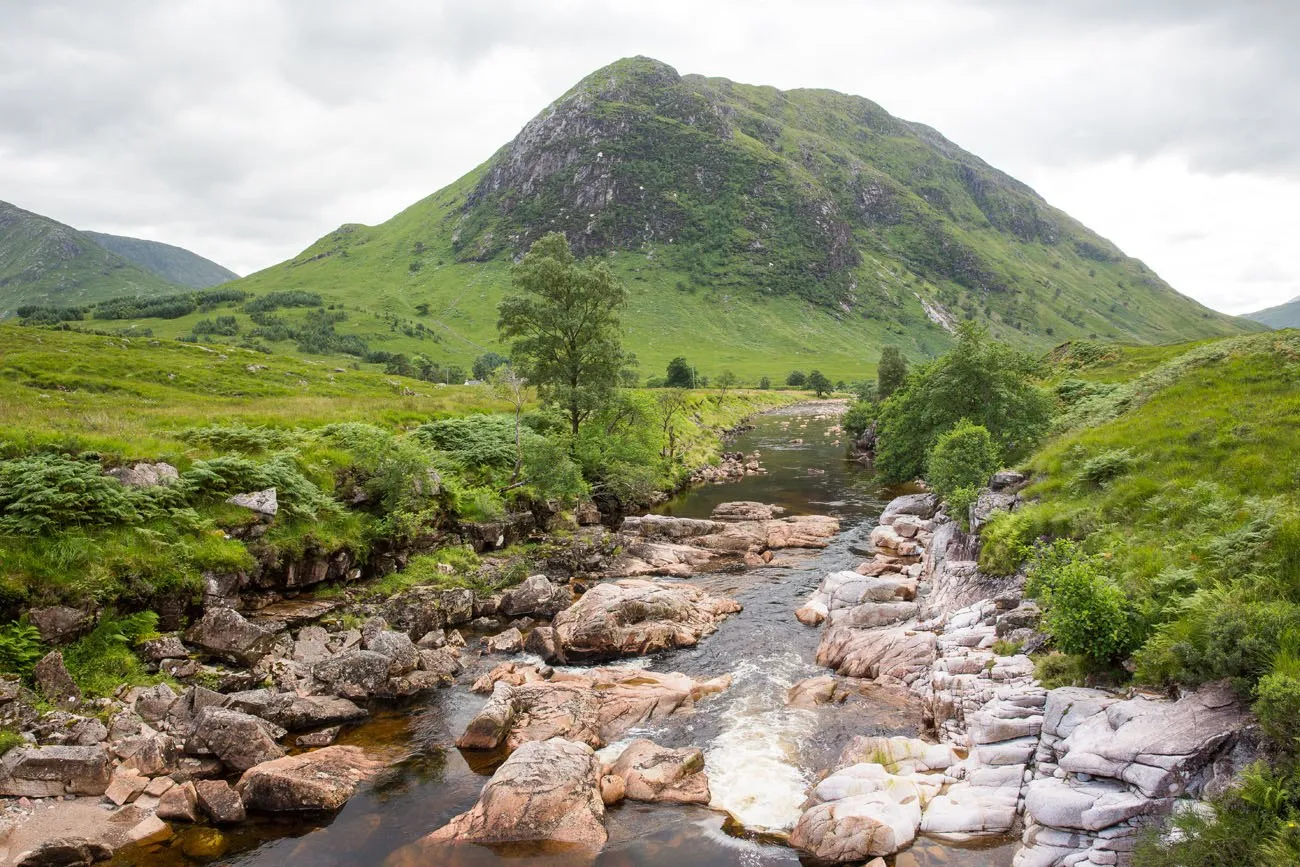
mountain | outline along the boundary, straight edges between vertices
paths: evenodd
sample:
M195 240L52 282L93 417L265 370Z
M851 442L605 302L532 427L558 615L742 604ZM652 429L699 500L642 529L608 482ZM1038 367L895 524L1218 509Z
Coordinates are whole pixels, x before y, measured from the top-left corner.
M660 61L640 57L621 60L589 76L543 111L482 166L378 226L344 224L294 258L231 285L252 293L307 289L352 312L341 328L376 348L462 362L496 346L496 305L509 288L509 266L541 233L563 230L579 253L602 256L629 287L628 341L648 374L661 373L668 358L683 353L709 373L729 366L744 379L815 367L850 374L870 367L883 343L898 343L912 358L933 354L950 344L948 330L962 318L986 322L995 335L1031 348L1046 348L1072 337L1151 343L1259 330L1258 326L1214 312L1177 293L1149 269L1009 177L925 126L900 120L866 99L825 90L779 90L678 73Z
M172 283L194 289L204 289L237 279L238 274L214 262L185 249L164 243L83 230L82 234L90 238L107 250Z
M1244 315L1245 319L1261 323L1271 328L1277 329L1290 328L1300 328L1300 296L1286 303Z
M183 287L132 263L103 247L86 234L56 221L0 201L0 318L12 315L22 304L51 304L73 306L124 295L160 295L183 291Z

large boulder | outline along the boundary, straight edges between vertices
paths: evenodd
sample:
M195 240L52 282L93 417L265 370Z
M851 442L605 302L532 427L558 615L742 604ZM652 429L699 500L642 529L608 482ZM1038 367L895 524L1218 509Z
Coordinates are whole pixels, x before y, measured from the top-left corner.
M75 707L80 704L82 693L65 666L62 653L58 651L51 651L36 664L32 676L39 692L52 703L61 707Z
M389 659L388 676L393 677L404 675L416 669L419 662L418 651L407 633L388 630L380 630L362 642L366 650L379 653Z
M59 837L44 842L20 855L16 863L18 867L85 867L112 857L112 849L103 843L83 837Z
M313 666L311 670L312 677L328 691L349 698L364 698L383 691L388 680L391 661L388 657L375 651L363 650L352 650L333 658L322 661Z
M910 684L928 673L936 654L937 640L934 633L899 628L859 629L848 627L834 627L825 632L817 652L817 664L829 667L844 676L896 681Z
M475 686L482 690L492 685L492 696L468 726L456 745L466 749L518 748L523 743L561 737L598 748L613 741L638 724L692 708L696 700L727 688L729 678L698 682L682 674L650 672L638 669L598 668L572 673L557 673L547 680L531 667L499 666Z
M529 616L536 617L552 617L569 606L572 601L572 595L567 588L554 584L544 575L532 575L519 585L506 591L502 596L499 608L500 612L509 617Z
M891 501L886 507L878 521L882 524L892 523L894 516L907 515L913 516L926 520L933 518L939 509L940 503L938 496L932 493L919 493L900 496Z
M296 755L283 757L259 764L245 771L235 788L247 808L270 812L313 811L335 811L342 807L354 792L358 784L385 767L384 763L369 756L361 748L349 746L329 746L322 749Z
M416 642L431 631L467 623L474 619L474 593L467 588L447 589L423 586L408 589L392 597L384 604L381 613L392 627L406 632Z
M202 780L194 783L198 807L216 824L235 824L245 821L246 811L243 803L237 792L224 780Z
M15 797L50 797L68 794L103 795L111 780L110 757L101 746L47 746L43 747L21 746L9 750L0 761L0 795Z
M249 621L232 609L220 607L207 607L202 618L190 626L184 637L186 643L197 648L207 655L252 668L273 649L276 641L275 633Z
M206 707L196 718L193 732L186 742L186 751L195 755L212 754L234 770L243 771L263 762L284 756L284 752L267 730L271 724L245 713L223 707ZM278 736L284 736L281 729Z
M332 696L303 696L292 693L284 693L276 696L267 703L261 713L261 717L289 731L299 731L357 721L368 717L368 711L346 699Z
M673 749L660 746L647 739L638 739L628 745L608 770L608 774L622 779L623 796L631 800L641 801L707 805L711 799L703 752L696 748Z
M179 479L179 472L176 467L164 462L141 462L128 467L117 467L106 470L106 474L115 478L125 486L133 488L145 488L172 484Z
M91 615L86 611L65 606L53 606L29 609L26 616L39 633L42 641L48 644L61 644L71 640L89 629L93 622Z
M704 636L712 633L726 616L741 610L741 605L733 600L712 596L696 586L634 579L624 579L594 586L574 605L557 615L553 623L556 635L566 657L571 661L625 655L642 655L695 644Z
M421 841L424 845L457 842L488 844L519 842L544 842L564 844L591 850L599 850L608 838L603 824L604 805L600 792L601 764L590 746L558 738L524 744L504 762L485 787L476 805Z
M171 821L180 821L192 823L199 821L200 816L196 785L191 781L186 781L169 789L160 796L156 812L160 818Z
M910 845L915 838L921 819L921 807L916 799L900 804L888 792L876 791L814 806L802 814L790 836L790 845L808 852L820 860L839 863L865 861L871 857L891 855Z

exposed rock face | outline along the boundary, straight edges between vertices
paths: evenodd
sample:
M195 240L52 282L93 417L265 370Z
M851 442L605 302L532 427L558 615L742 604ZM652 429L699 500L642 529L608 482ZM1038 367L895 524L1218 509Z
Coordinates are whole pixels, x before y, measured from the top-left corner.
M833 668L840 675L898 682L911 685L926 673L935 653L936 637L933 633L898 627L866 630L847 627L839 627L826 630L817 653L817 663Z
M361 748L346 746L329 746L312 752L275 759L252 767L243 774L235 788L247 808L271 812L304 811L335 811L342 807L354 792L358 784L384 768L384 763L368 756Z
M910 619L917 613L918 607L914 600L916 593L916 578L900 572L889 572L877 575L865 575L852 571L842 571L829 574L823 578L817 590L803 607L796 612L796 618L807 625L816 625L828 620L830 624L863 627L879 626Z
M97 862L109 859L112 855L112 850L104 844L81 837L65 837L48 841L24 854L17 863L19 867L86 867Z
M9 750L0 761L0 795L15 797L47 797L71 794L103 795L111 780L109 757L101 745L91 746L52 746L38 747L22 746Z
M233 609L209 606L202 617L185 632L185 642L207 654L249 667L254 666L273 649L276 634L248 621Z
M93 621L92 617L85 611L65 606L53 606L30 609L27 613L28 619L40 634L41 640L49 644L60 644L68 641L89 629Z
M485 787L476 806L426 837L421 843L428 844L458 842L493 843L546 841L597 850L603 846L607 838L603 823L604 805L600 792L601 765L592 749L587 745L557 738L524 744L505 761Z
M466 728L457 745L466 749L494 749L503 745L512 750L527 742L561 737L599 747L612 741L637 724L692 707L697 700L727 688L729 677L699 683L682 674L664 674L636 669L598 668L571 674L556 673L548 680L527 667L499 667L491 675L516 679L519 685L496 679L490 699ZM483 690L489 683L482 681L476 687Z
M260 491L237 494L228 498L226 502L230 504L243 507L267 517L274 517L278 512L278 505L277 492L275 488Z
M80 689L70 675L64 663L62 652L52 651L38 662L33 671L33 678L39 691L54 704L63 707L75 707L81 702L82 696Z
M133 488L145 488L171 484L179 479L179 473L176 467L164 462L151 463L147 462L141 462L129 467L121 467L108 469L105 474L114 477L125 486Z
M571 660L607 658L623 655L641 655L684 646L692 646L716 629L717 623L727 615L741 610L740 604L732 600L711 596L695 586L630 579L596 585L574 605L557 615L553 623L556 635L566 657Z
M621 779L623 794L627 799L640 801L707 805L711 798L702 750L696 748L674 749L662 747L647 739L638 739L630 744L608 770L608 774Z

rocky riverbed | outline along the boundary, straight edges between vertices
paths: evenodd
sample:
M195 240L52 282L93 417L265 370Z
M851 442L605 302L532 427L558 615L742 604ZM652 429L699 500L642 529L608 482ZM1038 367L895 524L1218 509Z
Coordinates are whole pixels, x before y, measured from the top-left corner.
M590 548L617 552L593 570L548 569L497 595L420 586L356 608L302 598L258 612L214 603L186 630L148 642L140 651L176 684L121 691L113 700L87 703L70 694L57 656L42 663L41 688L67 706L51 711L15 683L0 691L0 711L31 738L0 762L6 864L198 864L241 851L240 864L496 864L522 857L555 863L645 864L796 863L803 853L826 861L986 867L1122 864L1142 827L1227 782L1250 756L1249 718L1222 685L1175 697L1040 687L1026 653L1040 644L1037 607L1021 598L1021 580L984 577L970 557L977 547L923 492L889 499L843 451L834 419L812 410L765 417L737 445L763 454L766 470L667 504L665 514L629 517L611 542ZM976 525L994 508L1015 508L1022 479L1000 473L977 506Z

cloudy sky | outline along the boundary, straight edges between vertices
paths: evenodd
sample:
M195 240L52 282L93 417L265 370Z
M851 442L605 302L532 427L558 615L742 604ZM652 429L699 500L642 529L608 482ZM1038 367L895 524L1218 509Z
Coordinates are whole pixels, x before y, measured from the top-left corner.
M898 116L932 125L1150 264L1177 288L1218 309L1241 313L1300 296L1300 7L1296 0L804 0L796 2L669 0L635 4L580 0L154 0L0 0L0 198L76 226L178 243L245 274L288 258L342 222L378 223L481 163L544 106L587 73L621 56L647 54L689 71L782 87L824 87L870 97Z

